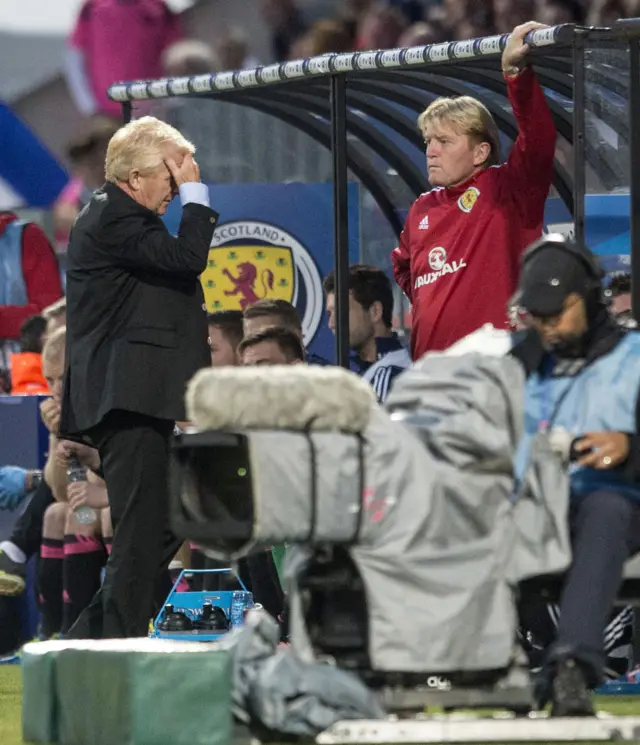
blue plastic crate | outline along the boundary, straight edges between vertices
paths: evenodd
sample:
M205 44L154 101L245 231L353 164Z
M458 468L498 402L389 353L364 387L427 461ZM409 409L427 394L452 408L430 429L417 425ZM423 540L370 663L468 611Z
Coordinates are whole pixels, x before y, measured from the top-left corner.
M176 581L163 606L153 623L153 629L150 633L151 637L185 641L208 642L217 640L229 632L213 633L199 630L175 632L168 632L159 630L159 624L163 619L166 606L172 604L174 611L185 613L193 622L201 616L204 603L208 601L222 609L230 622L230 630L243 625L246 610L254 606L253 597L234 570L230 568L221 569L182 570ZM225 591L182 592L176 592L183 577L198 574L212 574L214 573L230 573L234 575L238 582L240 589Z
M617 695L626 696L635 696L640 695L640 683L628 680L626 676L619 679L607 681L595 691L598 695L612 696Z

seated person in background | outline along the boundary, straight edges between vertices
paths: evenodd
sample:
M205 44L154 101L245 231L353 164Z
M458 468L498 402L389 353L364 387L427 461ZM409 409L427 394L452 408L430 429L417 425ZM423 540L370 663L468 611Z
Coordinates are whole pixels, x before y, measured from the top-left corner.
M54 303L43 309L42 314L47 323L46 332L47 337L51 335L56 329L66 326L66 298L62 297Z
M393 294L391 283L383 271L375 267L362 265L352 265L349 269L349 345L355 356L353 369L372 385L379 401L384 402L390 390L393 380L411 364L411 358L392 328ZM337 322L335 312L335 277L332 271L324 280L324 288L329 327L334 333Z
M276 326L288 329L297 335L302 342L304 341L301 317L296 308L290 303L278 298L273 299L269 298L258 301L244 310L244 320L243 324L244 336L248 336L264 328ZM328 361L317 355L305 351L305 359L309 364L328 365Z
M240 364L237 349L243 337L243 313L239 310L224 310L208 314L208 328L212 367L220 367L235 366ZM210 574L193 574L190 580L191 589L195 591L213 591L233 589L237 589L237 584L234 578L222 573L212 573ZM195 570L212 569L227 567L227 562L223 563L207 556L195 545L191 543L189 558L190 568ZM243 571L246 563L242 560L239 564L239 570L245 585L250 584L250 580Z
M520 445L516 462L517 477L525 471L531 439L538 430L548 431L556 442L562 437L566 441L571 490L570 522L573 557L561 594L557 637L547 656L540 695L544 701L551 697L553 716L588 716L594 713L588 690L602 682L605 658L603 644L604 632L621 582L625 560L640 550L640 334L621 328L608 313L603 294L599 266L587 248L555 235L538 240L525 254L519 283L519 301L529 328L512 352L524 365L528 375L525 391L525 434Z
M44 231L36 224L22 221L12 212L0 212L0 254L2 258L0 265L0 369L9 370L9 354L17 349L21 325L27 318L40 313L42 309L60 298L63 294L58 264L55 254Z
M66 634L80 614L89 603L100 585L101 573L111 546L112 533L106 488L103 480L91 471L87 471L86 481L69 484L66 491L67 501L53 503L45 511L43 520L42 539L38 569L38 595L41 617L40 638L47 639L59 633ZM88 525L79 523L74 513L81 506L90 506L96 511L96 520ZM58 443L54 468L59 468L66 472L67 451L65 445L76 445L62 441Z
M302 364L305 360L305 352L299 335L287 328L271 325L243 338L238 350L243 365L279 365ZM286 622L283 617L284 607L284 596L282 582L282 568L286 552L286 545L273 546L270 553L259 553L247 556L247 562L255 601L261 604L271 615L280 620L283 627L283 633L286 637Z
M88 484L72 485L67 493L66 467L60 461L62 449L66 443L59 443L57 436L60 417L60 401L64 369L65 331L64 327L55 332L48 338L43 350L43 371L52 393L51 397L42 402L40 407L42 419L50 433L48 458L44 471L44 481L37 488L26 511L16 525L10 539L0 544L0 595L18 595L24 591L28 558L40 551L39 585L44 582L41 593L41 610L46 617L44 626L48 636L59 631L62 624L63 595L55 589L62 586L63 561L66 565L66 584L69 601L66 611L69 621L82 609L100 576L100 570L104 562L104 547L96 539L99 533L97 525L78 526L73 518L73 511L68 509L66 502L73 500L74 510L83 501ZM68 442L65 460L71 451L88 469L98 469L99 461L95 449ZM66 503L54 510L46 519L47 510L57 502ZM74 551L79 545L88 550L81 552ZM110 535L107 529L102 535ZM85 541L85 528L88 536Z
M102 478L89 469L98 470L100 465L97 451L84 445L60 440L57 435L65 358L66 329L63 327L54 332L48 339L43 350L43 369L52 393L47 410L53 414L43 419L50 429L49 454L44 471L44 479L51 489L55 502L47 507L44 513L42 539L38 572L38 594L43 621L43 637L48 637L58 632L66 633L100 587L101 570L106 561L106 549L102 540L103 526L102 508L108 506L106 488ZM68 485L67 480L67 468L71 456L87 464L87 482ZM95 520L87 525L76 520L75 511L82 503L96 509ZM69 507L72 499L75 508Z
M49 395L49 388L42 371L42 351L47 323L44 317L40 315L29 317L22 325L20 331L20 352L10 355L11 383L11 395L41 394Z
M238 353L244 365L280 365L299 364L305 362L305 351L299 336L288 328L273 326L264 328L244 337L238 348Z
M239 364L237 349L243 337L243 312L238 310L227 310L208 314L208 321L209 343L211 354L211 367L234 366Z
M19 594L24 590L24 575L28 559L39 551L42 535L43 516L47 508L54 501L50 486L43 479L35 485L35 491L29 503L12 530L10 539L0 543L0 596ZM55 330L65 325L66 315L66 299L63 297L42 310L42 316L46 319L47 327L45 337L49 338ZM52 397L40 403L40 411L43 422L49 431L57 431L60 413L59 406Z

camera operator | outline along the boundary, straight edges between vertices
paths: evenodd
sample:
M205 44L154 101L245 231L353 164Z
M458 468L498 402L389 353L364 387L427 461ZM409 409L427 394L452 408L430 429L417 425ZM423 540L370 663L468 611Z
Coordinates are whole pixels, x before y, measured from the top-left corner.
M525 471L529 442L537 430L548 431L553 442L563 443L571 480L570 521L573 555L560 600L560 614L557 637L546 658L543 698L551 698L553 716L585 716L594 714L588 689L601 682L604 664L603 634L622 578L625 560L640 549L640 401L640 335L619 326L608 312L602 289L600 268L587 248L555 235L542 238L524 254L518 301L530 329L512 351L523 363L528 373L525 398L525 433L518 457L518 475Z

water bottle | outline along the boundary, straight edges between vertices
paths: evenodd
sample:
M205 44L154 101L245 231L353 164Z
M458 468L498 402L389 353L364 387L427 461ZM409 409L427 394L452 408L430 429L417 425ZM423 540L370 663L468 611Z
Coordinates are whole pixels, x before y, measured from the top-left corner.
M86 470L76 458L72 457L68 461L67 476L67 484L86 481ZM77 521L80 525L87 525L95 522L98 518L98 514L96 510L86 505L82 505L73 512Z
M230 610L230 622L231 628L237 628L243 626L244 622L246 608L251 605L251 593L244 591L233 591L232 600Z

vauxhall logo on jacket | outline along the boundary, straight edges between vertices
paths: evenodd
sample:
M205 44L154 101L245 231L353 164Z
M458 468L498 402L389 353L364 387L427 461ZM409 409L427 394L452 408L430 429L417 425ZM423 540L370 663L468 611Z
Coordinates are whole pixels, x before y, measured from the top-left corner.
M455 273L468 266L463 259L451 261L447 261L447 252L445 248L441 247L433 247L428 254L428 262L432 271L428 273L418 276L415 281L414 288L416 289L434 282L445 275Z

